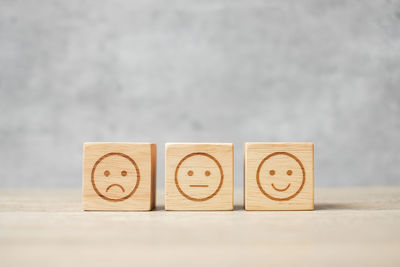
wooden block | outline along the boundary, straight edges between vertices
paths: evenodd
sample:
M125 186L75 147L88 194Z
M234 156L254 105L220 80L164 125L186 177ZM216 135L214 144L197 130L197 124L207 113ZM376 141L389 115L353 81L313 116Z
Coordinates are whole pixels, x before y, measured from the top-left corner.
M196 144L198 143L174 144L166 144L165 159L165 206L166 210L233 210L233 144Z
M103 210L126 211L146 211L154 208L155 202L156 166L156 145L148 143L85 143L83 154L83 210Z
M245 210L314 210L314 165L313 161L314 155L314 147L312 143L245 143Z

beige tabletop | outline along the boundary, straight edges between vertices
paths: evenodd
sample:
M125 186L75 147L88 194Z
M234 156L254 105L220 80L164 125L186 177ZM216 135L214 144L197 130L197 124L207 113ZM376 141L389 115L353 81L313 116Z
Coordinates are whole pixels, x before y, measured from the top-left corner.
M146 265L197 266L211 265L244 266L337 266L341 265L364 266L400 266L400 187L384 188L371 187L367 188L346 188L328 189L316 188L316 211L247 212L243 210L242 189L236 189L235 202L237 207L232 212L167 212L163 210L162 194L159 194L157 210L149 212L85 212L81 210L80 190L49 190L36 189L0 190L0 266L74 266L78 265L115 266L142 266Z

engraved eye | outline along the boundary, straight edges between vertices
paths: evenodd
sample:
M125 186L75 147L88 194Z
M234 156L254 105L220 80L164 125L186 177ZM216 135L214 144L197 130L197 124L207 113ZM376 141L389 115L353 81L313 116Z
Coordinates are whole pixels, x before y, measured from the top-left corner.
M269 173L272 177L273 176L275 175L275 170L270 170Z
M110 173L107 169L105 172L104 170L104 174L107 178L110 174Z
M193 176L193 171L191 170L189 170L187 174L190 176Z
M123 170L122 172L121 170L121 175L124 176L128 175L127 174L127 171Z
M205 173L206 176L210 176L210 174L211 174L209 170L206 170Z
M292 170L288 170L287 173L287 175L290 175L288 176L292 175L293 171Z

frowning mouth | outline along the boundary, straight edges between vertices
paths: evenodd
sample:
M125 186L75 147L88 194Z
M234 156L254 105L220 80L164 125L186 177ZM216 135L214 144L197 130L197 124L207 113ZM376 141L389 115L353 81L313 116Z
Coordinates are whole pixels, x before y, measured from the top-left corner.
M108 186L106 190L107 193L108 191L111 187L115 186L119 187L122 191L123 192L125 192L124 188L120 185L118 184L112 184Z
M285 191L290 187L290 183L284 188L283 189L277 188L273 183L271 184L273 188L277 191L281 192Z
M190 185L190 187L208 187L208 185Z

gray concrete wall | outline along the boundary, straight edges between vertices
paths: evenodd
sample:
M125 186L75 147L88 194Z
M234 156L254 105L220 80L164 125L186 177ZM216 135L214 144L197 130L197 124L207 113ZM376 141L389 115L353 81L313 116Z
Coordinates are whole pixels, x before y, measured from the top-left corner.
M37 1L0 0L0 187L79 187L81 183L81 161L82 143L86 141L153 141L158 143L158 183L162 187L164 142L231 142L235 143L236 185L243 185L243 141L311 141L315 143L315 174L317 186L383 185L400 184L400 1L320 1L200 1L196 0L168 1L149 0L137 1L83 1L79 0Z

